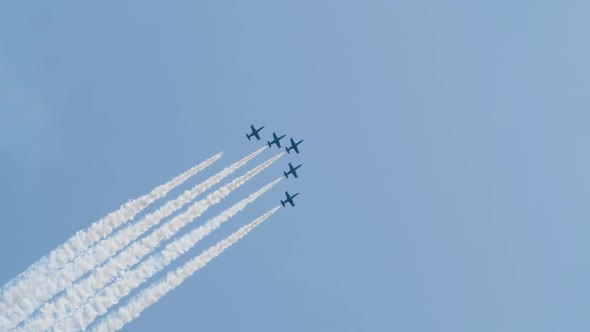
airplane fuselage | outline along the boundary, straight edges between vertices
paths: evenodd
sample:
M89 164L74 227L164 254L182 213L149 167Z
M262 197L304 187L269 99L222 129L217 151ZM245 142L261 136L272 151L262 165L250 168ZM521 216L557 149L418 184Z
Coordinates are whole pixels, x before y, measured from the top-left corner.
M295 142L293 138L291 138L290 141L291 145L290 147L286 147L286 150L289 154L291 150L294 150L298 155L299 153L299 151L298 146L304 141L302 140L298 141L300 142Z
M297 169L298 169L303 165L301 164L295 167L290 163L289 164L289 171L287 171L283 172L286 178L290 177L289 176L289 175L293 175L296 178L298 178Z
M267 143L270 149L274 143L278 148L281 148L280 140L286 136L287 135L284 135L280 136L280 137L275 134L277 133L273 133L273 139L272 141L268 141Z
M260 140L259 132L265 127L263 126L258 129L255 128L254 125L251 125L251 134L246 134L246 135L249 141L253 137L254 137L258 140Z
M297 193L291 196L288 192L285 192L286 196L286 200L281 200L281 203L284 208L287 203L289 203L293 208L295 205L295 204L293 200L299 193Z

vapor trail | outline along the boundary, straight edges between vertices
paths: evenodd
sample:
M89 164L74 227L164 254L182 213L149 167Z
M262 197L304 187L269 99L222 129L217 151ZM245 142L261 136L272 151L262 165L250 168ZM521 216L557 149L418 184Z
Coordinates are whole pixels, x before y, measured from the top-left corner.
M206 223L167 245L158 253L153 255L133 269L126 271L111 284L101 290L91 300L80 307L69 317L53 326L53 330L58 331L84 329L97 317L107 312L109 308L117 303L134 289L143 283L155 274L163 269L181 255L187 252L203 238L217 228L223 223L240 211L282 180L279 178L234 205ZM45 330L48 326L29 326L28 330Z
M263 147L211 177L200 184L186 191L176 199L169 201L157 210L147 215L136 223L128 225L95 245L58 271L37 288L34 293L25 296L23 300L7 310L4 314L0 316L0 322L4 317L7 322L6 328L14 327L31 314L43 303L62 290L69 286L77 279L95 267L101 264L118 251L122 249L164 218L169 216L203 192L210 188L241 167L264 150Z
M53 301L43 305L37 313L29 318L19 330L27 331L34 330L45 330L54 323L70 314L72 309L77 311L78 307L118 276L124 273L126 269L135 264L152 251L163 241L171 237L184 226L199 216L209 207L218 202L232 191L252 178L281 157L281 153L253 169L247 173L209 195L204 199L194 204L186 211L174 218L146 237L135 242L115 256L110 258L105 264L93 271L91 275L68 288L64 294ZM213 220L208 222L207 229L214 225L219 224L235 214L257 198L281 180L279 178L226 211ZM203 229L203 225L196 230ZM200 230L197 234L203 233Z
M98 332L109 331L116 331L140 315L142 311L179 285L187 278L240 239L247 235L253 229L278 210L281 207L275 207L251 223L244 226L234 233L225 239L219 242L185 264L175 270L170 272L164 277L143 290L127 302L126 304L115 311L110 312L93 327L92 331Z
M129 220L133 219L138 213L156 200L163 197L170 191L194 175L208 167L220 158L223 153L219 153L185 172L166 183L157 187L147 194L124 204L117 210L110 213L105 217L92 224L89 228L79 231L64 243L30 266L23 272L4 285L0 290L0 312L4 312L24 295L30 292L31 288L46 281L45 277L51 272L62 267L95 243ZM3 322L0 318L0 328Z

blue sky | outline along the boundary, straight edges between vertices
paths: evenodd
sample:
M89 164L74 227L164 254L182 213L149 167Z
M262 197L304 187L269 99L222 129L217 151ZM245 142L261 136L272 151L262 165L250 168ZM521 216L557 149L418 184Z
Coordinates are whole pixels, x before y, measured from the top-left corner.
M207 214L207 218L280 175L288 160L304 163L299 180L283 182L193 251L183 261L275 205L284 190L300 191L297 209L284 209L126 327L128 331L190 330L225 331L584 331L590 330L589 209L590 185L588 147L590 50L587 41L589 3L585 1L252 1L246 2L136 1L24 1L0 3L0 160L2 216L0 228L0 285L7 281L77 231L124 203L218 152L226 152L221 162L191 181L191 185L256 149L244 136L250 124L266 124L265 138L274 130L305 139L300 156L288 156ZM268 150L251 165L273 155Z

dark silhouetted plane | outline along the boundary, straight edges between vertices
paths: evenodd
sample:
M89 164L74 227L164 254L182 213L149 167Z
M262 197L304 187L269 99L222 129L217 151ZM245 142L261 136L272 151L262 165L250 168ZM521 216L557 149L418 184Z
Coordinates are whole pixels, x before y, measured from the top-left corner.
M289 171L287 172L283 172L286 178L288 178L288 175L292 175L296 178L298 178L297 169L298 169L303 165L301 164L295 167L289 161Z
M285 192L286 196L286 200L285 201L281 200L281 203L284 208L286 204L286 203L290 203L293 208L295 205L293 201L293 197L294 198L300 193L297 193L291 196L288 192L288 191Z
M259 132L266 126L263 126L258 129L255 129L254 125L250 125L252 133L250 134L246 134L249 141L253 137L254 137L258 140L260 140Z
M275 134L277 133L273 133L273 139L272 141L268 141L267 143L269 147L272 147L272 144L276 144L278 148L281 148L280 141L280 140L286 136L287 135L283 135L279 137Z
M291 145L290 147L286 147L286 150L289 154L290 152L290 150L294 150L298 155L299 153L298 145L304 141L302 140L298 142L295 142L293 138L290 139Z

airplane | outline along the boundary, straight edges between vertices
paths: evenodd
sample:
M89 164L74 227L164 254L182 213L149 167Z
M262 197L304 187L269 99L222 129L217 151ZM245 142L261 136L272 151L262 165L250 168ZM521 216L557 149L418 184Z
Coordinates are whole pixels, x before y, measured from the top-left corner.
M264 128L266 127L264 126L260 127L259 129L255 129L254 125L250 125L252 133L250 134L246 134L246 135L249 141L253 137L254 137L258 140L260 140L259 132Z
M287 198L286 199L285 201L281 200L281 203L284 208L286 204L286 203L290 203L293 208L295 205L293 201L293 197L294 199L299 193L294 194L293 196L289 195L288 191L285 192Z
M286 178L288 178L289 173L290 174L294 176L295 178L299 178L298 177L296 170L300 168L303 165L301 164L295 167L289 161L289 171L287 172L283 172Z
M286 147L286 150L289 154L290 152L290 150L294 150L298 155L299 153L298 145L304 141L302 140L296 143L292 138L290 139L291 145L290 147Z
M272 141L268 141L267 143L269 147L272 147L272 144L276 144L278 148L281 148L280 141L280 140L286 136L287 135L283 135L279 137L273 131L273 139Z

